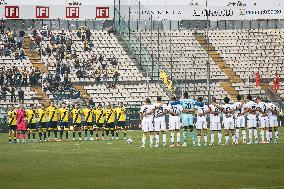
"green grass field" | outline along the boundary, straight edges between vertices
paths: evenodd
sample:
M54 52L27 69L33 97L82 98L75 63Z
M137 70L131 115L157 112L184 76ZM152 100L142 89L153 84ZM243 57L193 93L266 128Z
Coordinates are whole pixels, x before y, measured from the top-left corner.
M247 145L229 146L219 146L175 148L151 148L139 149L141 132L133 131L128 133L128 137L133 138L133 144L127 144L125 140L111 141L87 142L83 141L69 142L50 142L31 144L7 144L8 139L7 134L0 134L0 188L3 189L36 189L49 188L47 189L78 188L90 189L99 188L129 188L133 189L142 188L163 188L161 189L170 188L224 188L228 189L249 188L284 188L284 137L283 138L284 128L280 129L280 144Z

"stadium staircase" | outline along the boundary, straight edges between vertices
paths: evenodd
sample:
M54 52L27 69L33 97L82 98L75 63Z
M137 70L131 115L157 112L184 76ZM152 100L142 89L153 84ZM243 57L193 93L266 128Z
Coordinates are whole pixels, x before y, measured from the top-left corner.
M211 43L208 43L204 35L199 33L194 35L196 39L203 48L209 55L210 57L221 70L226 74L229 79L229 81L220 82L221 87L223 87L228 93L232 98L235 102L236 98L236 95L239 94L237 90L232 86L232 83L242 83L242 81L240 77L228 66L223 58L220 54Z
M90 96L84 88L84 86L82 85L73 85L73 86L76 90L80 91L80 95L82 99L89 99L90 97Z
M47 75L48 71L48 70L46 66L42 63L41 58L36 51L33 53L30 51L29 46L30 40L31 40L29 36L25 36L24 39L23 48L26 54L33 66L33 67L38 68L41 72L44 71ZM48 95L42 93L42 87L36 86L38 87L32 87L31 89L37 93L37 97L42 99L47 100L49 99Z

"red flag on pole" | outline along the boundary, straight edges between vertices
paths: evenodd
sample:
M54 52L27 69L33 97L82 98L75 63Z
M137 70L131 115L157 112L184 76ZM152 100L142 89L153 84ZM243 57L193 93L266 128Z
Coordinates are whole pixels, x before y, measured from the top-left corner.
M276 95L277 91L278 89L279 91L280 85L280 77L276 72L275 75L273 83L274 92Z
M260 86L261 82L261 80L259 72L257 72L255 77L256 83L256 87Z

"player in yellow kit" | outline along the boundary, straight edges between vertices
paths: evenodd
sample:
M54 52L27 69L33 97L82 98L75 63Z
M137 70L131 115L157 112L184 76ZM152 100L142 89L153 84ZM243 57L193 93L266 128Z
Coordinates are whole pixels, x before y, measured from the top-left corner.
M115 127L114 123L115 119L115 109L112 108L111 104L109 104L106 109L105 111L106 125L106 138L108 141L109 130L111 131L112 139L113 141L114 137L114 131Z
M50 142L50 131L53 130L54 132L54 139L57 140L57 129L58 113L58 109L55 105L54 102L51 102L49 107L48 107L46 111L47 111L48 119L49 120L48 125L48 139Z
M85 134L85 140L88 140L88 136L87 135L89 129L90 132L90 139L91 141L94 140L93 135L93 129L94 131L93 122L93 113L94 113L91 107L90 106L86 106L83 110L82 108L82 112L84 119L84 124L83 122Z
M28 142L31 142L31 135L32 133L32 138L33 138L32 142L38 142L35 140L36 124L36 110L34 108L33 104L31 104L29 109L26 112L26 114L28 121L27 127L28 131Z
M94 112L96 119L96 128L95 126L96 134L96 140L98 140L98 130L101 129L102 133L102 140L105 140L104 136L105 124L105 117L104 119L105 114L105 110L103 109L101 104L99 104L97 108L97 109L94 110Z
M8 119L9 135L9 143L12 143L12 135L13 137L14 143L18 142L16 140L16 131L17 125L16 127L17 123L17 115L15 111L14 107L13 105L10 109L10 111L8 111Z
M73 140L75 140L75 134L76 130L78 132L79 140L81 140L81 126L82 128L81 121L81 113L82 113L78 105L76 104L75 104L71 112L72 116L73 128Z
M45 106L43 103L40 108L37 111L38 121L39 133L40 143L42 140L42 133L43 135L43 140L46 141L47 124L47 116Z
M66 140L68 140L68 134L70 129L69 126L69 109L67 108L65 103L63 103L61 108L59 108L58 113L59 113L60 127L60 140L62 140L64 129L66 132Z
M115 111L116 113L117 126L116 129L116 139L118 139L119 131L122 130L123 130L124 138L125 140L126 138L127 131L126 126L126 110L124 105L123 102L120 102L119 107L117 107Z

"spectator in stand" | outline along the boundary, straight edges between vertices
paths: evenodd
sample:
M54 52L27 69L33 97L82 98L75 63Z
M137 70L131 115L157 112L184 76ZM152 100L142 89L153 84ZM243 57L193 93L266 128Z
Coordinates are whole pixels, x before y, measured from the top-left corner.
M17 48L20 50L22 47L22 41L20 37L18 37L17 40Z
M32 40L30 40L29 45L29 49L32 54L34 54L35 49L35 45L36 45L34 41Z
M120 75L117 69L115 69L113 75L113 82L114 80L113 87L115 88L118 81L118 79Z
M41 41L41 37L38 35L37 34L34 38L34 41L37 47L40 48Z
M113 56L113 57L110 63L111 63L112 66L117 66L118 62L116 58Z
M91 31L87 28L85 32L86 34L86 39L90 44L91 38Z
M20 53L19 58L22 62L22 60L26 60L26 56L24 50L21 50Z
M23 85L26 86L27 86L28 81L27 83L28 79L28 72L26 68L25 67L22 73L23 79Z
M95 71L94 75L95 73L95 80L97 86L100 82L101 72L101 70L99 68L99 66Z
M20 89L19 87L18 96L21 104L22 103L23 105L24 101L24 92L21 87Z
M97 61L97 55L96 54L92 54L91 57L91 63L96 63Z
M52 51L49 45L48 44L45 50L45 52L50 58Z
M90 49L89 43L86 39L84 42L84 51L89 51Z
M11 92L10 90L11 94L11 102L15 102L14 103L16 102L15 89L14 87L11 87Z
M19 87L21 86L22 76L21 72L18 70L17 69L16 76L16 86Z

